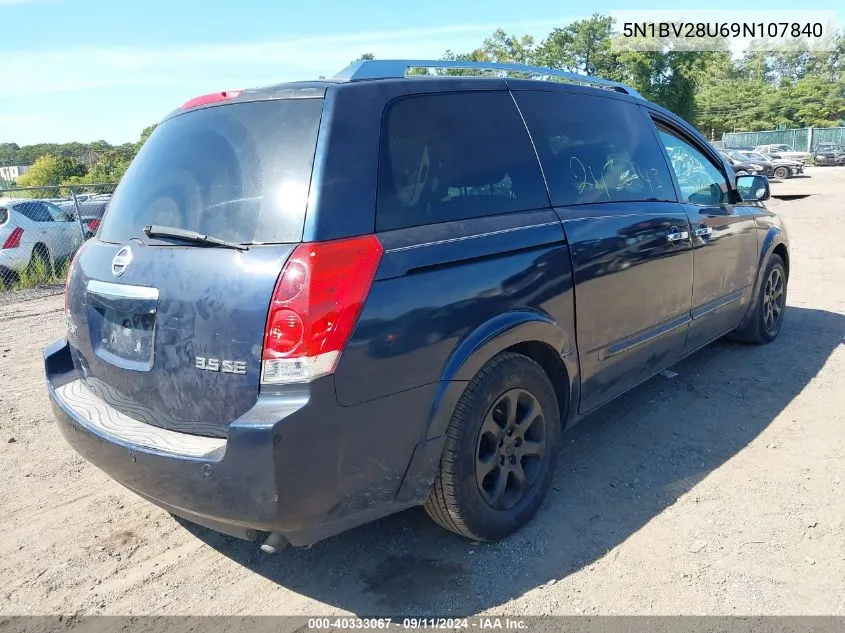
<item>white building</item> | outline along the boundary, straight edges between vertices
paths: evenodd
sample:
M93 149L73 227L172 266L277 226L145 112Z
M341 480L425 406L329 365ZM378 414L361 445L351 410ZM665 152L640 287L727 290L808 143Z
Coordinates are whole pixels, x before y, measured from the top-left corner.
M0 165L0 181L16 181L19 176L23 174L28 170L28 166L18 165Z

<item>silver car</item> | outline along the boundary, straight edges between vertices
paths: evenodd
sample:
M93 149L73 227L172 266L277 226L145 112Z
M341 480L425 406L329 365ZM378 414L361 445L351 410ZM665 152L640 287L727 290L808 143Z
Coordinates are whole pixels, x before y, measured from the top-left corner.
M70 258L83 242L82 232L78 223L73 216L52 203L40 200L7 200L0 197L0 277L7 271L20 272L39 260L48 266L54 262Z
M755 148L753 152L763 154L772 159L781 158L805 163L810 157L810 153L801 151L797 151L791 146L787 144L769 144L765 145L761 145Z

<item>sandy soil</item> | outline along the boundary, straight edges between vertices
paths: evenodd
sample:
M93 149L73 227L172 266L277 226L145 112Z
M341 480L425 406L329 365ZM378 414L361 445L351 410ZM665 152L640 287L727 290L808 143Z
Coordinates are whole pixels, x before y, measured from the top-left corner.
M42 379L41 348L63 332L61 295L0 305L0 614L299 614L579 614L845 614L845 275L843 203L845 168L810 168L811 177L773 184L774 194L811 193L809 197L770 204L786 218L793 243L788 313L780 338L769 346L751 347L729 342L715 344L675 366L677 378L656 377L575 428L567 437L553 490L537 518L515 538L494 545L471 544L439 529L420 511L408 511L305 549L290 549L275 557L264 556L253 545L180 523L125 489L77 456L63 441L53 421Z

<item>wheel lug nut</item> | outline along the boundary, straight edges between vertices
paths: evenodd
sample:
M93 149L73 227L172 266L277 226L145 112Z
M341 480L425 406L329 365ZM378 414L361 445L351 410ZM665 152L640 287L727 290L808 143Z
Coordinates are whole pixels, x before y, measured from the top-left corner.
M516 462L516 457L512 455L509 460L511 464L515 464Z
M504 465L505 461L505 457L504 456L500 456L500 465Z

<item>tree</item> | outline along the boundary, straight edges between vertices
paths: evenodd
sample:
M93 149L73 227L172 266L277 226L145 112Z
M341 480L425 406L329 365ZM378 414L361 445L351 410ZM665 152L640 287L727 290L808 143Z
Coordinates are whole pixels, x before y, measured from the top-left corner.
M595 14L589 18L573 22L562 28L555 28L546 39L541 42L534 55L535 61L541 65L573 72L598 76L608 79L617 79L620 73L620 63L618 55L611 50L611 20L609 16Z
M59 185L71 178L85 176L87 172L84 165L72 158L62 156L46 155L37 159L33 164L18 180L17 184L21 187L33 187ZM27 193L32 197L46 197L51 195L50 190L36 190Z
M497 29L492 36L484 40L480 51L486 59L482 60L503 63L515 63L528 64L532 62L535 50L535 43L533 37L529 35L518 37L508 34L502 29ZM472 55L476 57L480 56L475 51Z
M375 60L375 58L374 54L370 53L365 53L360 56L360 57L356 59L351 62L353 64L362 61L370 61Z

